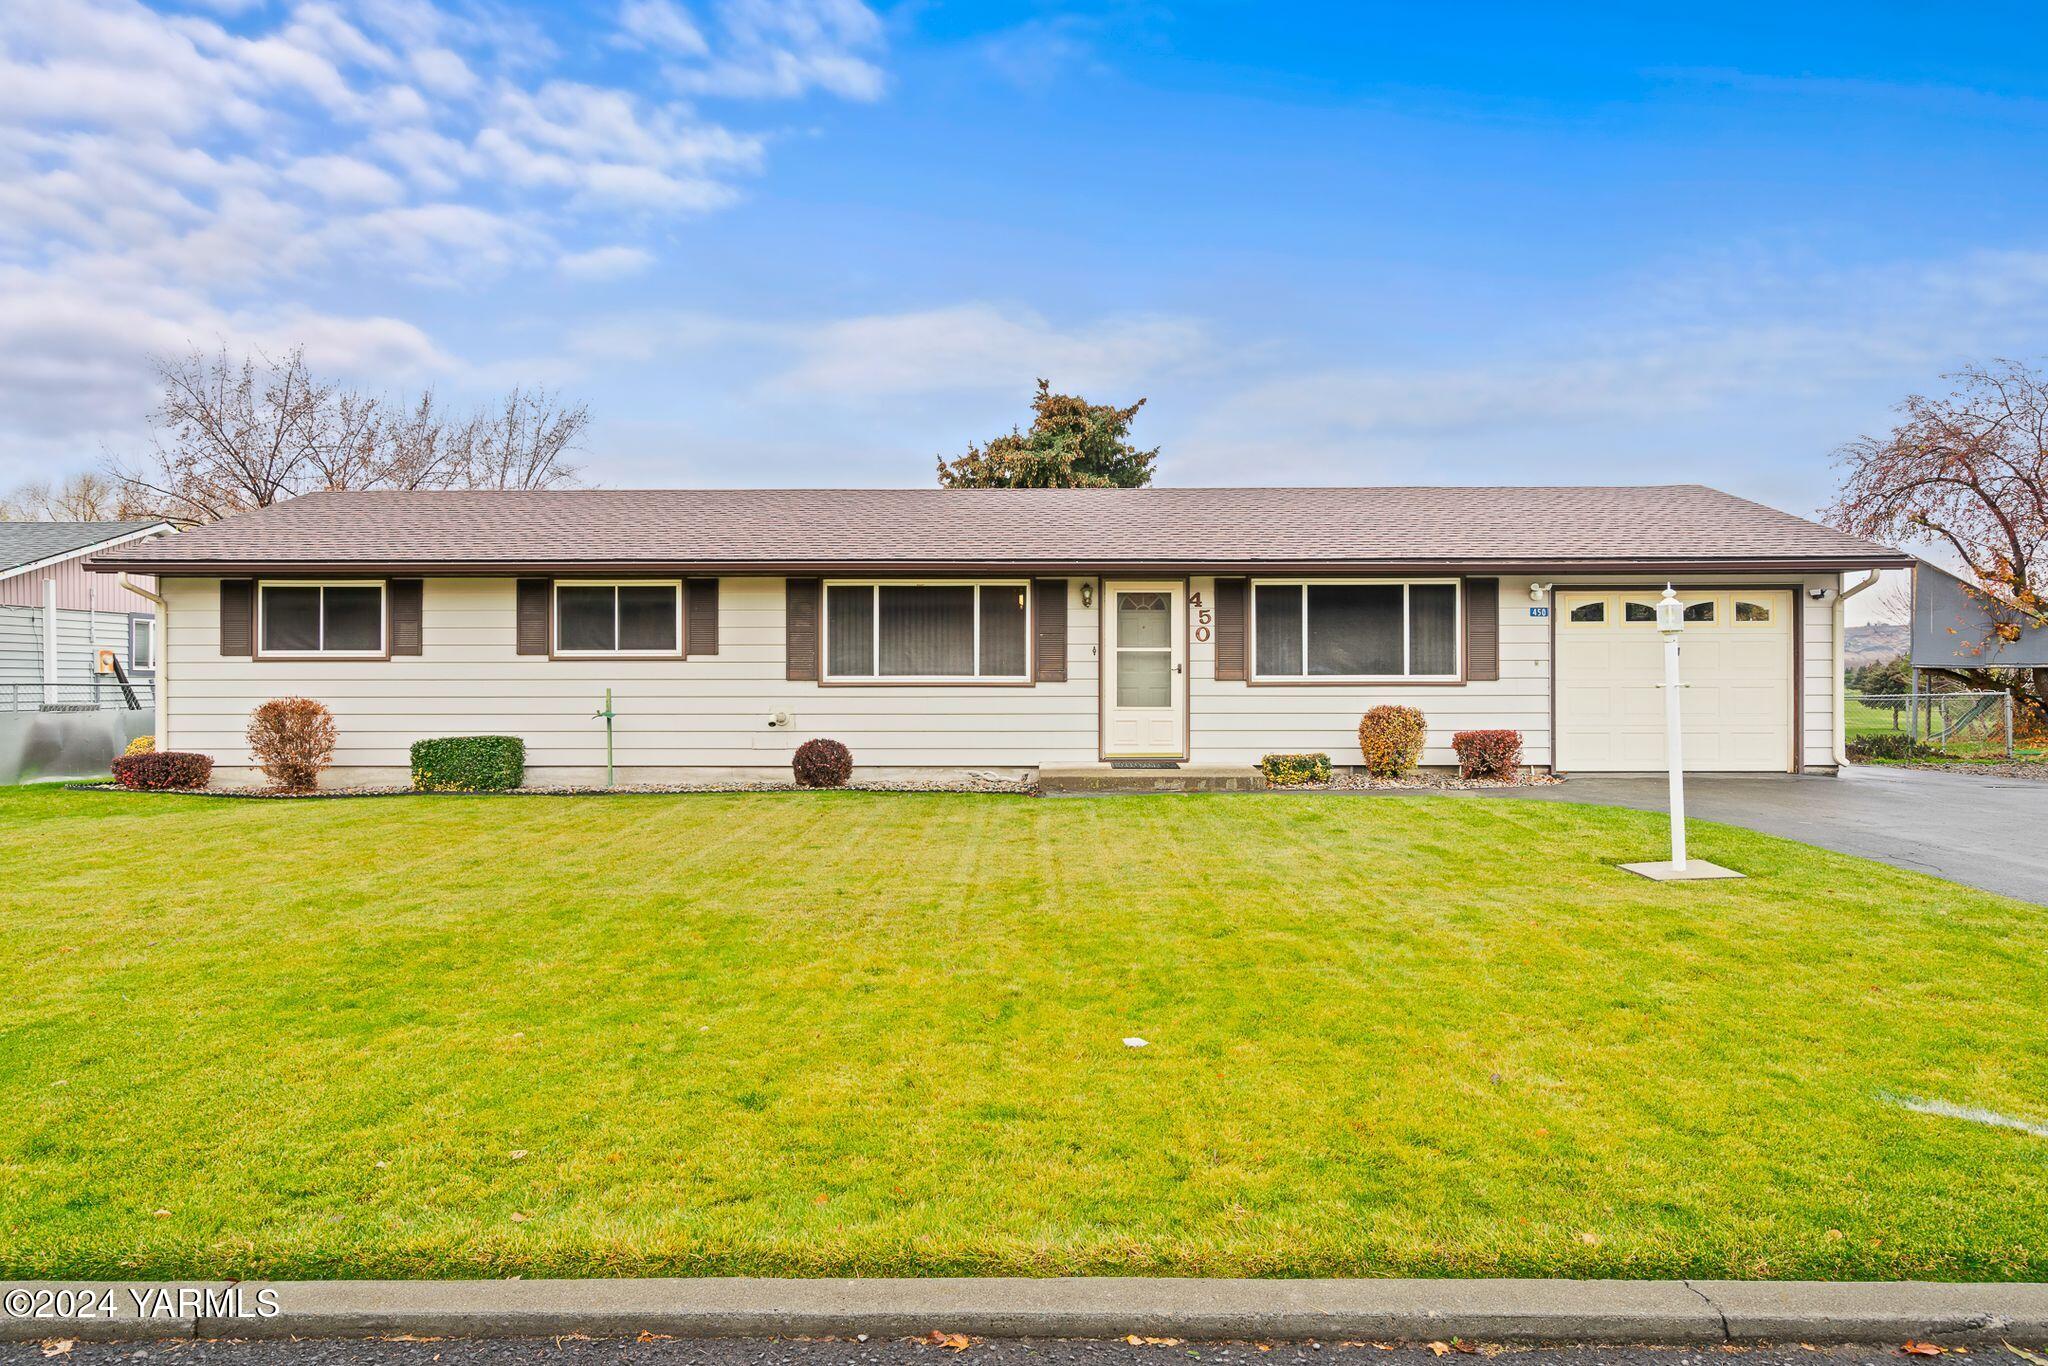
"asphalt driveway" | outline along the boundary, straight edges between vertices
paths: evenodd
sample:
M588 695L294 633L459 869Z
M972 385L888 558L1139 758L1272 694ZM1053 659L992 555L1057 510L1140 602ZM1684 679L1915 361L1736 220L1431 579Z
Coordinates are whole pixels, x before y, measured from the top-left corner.
M1785 775L1691 775L1686 788L1689 817L1734 825L1872 859L2042 904L2048 904L2048 781L1986 777L1882 767L1850 767L1834 778ZM1666 779L1661 775L1586 774L1554 786L1486 791L1486 797L1583 802L1652 810L1666 809Z

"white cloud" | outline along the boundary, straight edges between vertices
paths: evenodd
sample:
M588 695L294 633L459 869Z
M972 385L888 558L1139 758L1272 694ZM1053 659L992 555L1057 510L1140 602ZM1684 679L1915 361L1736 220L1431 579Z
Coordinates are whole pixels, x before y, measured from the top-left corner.
M142 0L69 0L55 5L0 4L0 361L12 407L0 406L0 442L12 428L97 430L115 414L137 415L146 353L166 347L281 338L291 328L344 362L421 368L450 363L425 335L400 319L338 317L292 304L309 293L335 298L353 280L392 277L461 288L520 270L549 270L577 280L617 279L649 268L653 252L625 242L576 252L562 243L621 234L654 217L713 212L738 198L738 181L763 169L765 140L711 119L674 93L557 79L558 55L529 22L494 9L446 7L431 0L233 0L163 11ZM746 85L708 72L795 60L811 74L777 77L758 92L780 96L787 84L860 95L879 89L879 73L829 74L844 53L877 45L879 21L854 0L748 0L721 8L717 49L669 0L634 0L621 22L654 61L692 63L709 84Z
M797 98L815 90L854 100L877 100L886 88L886 76L872 57L883 44L882 20L861 0L719 0L713 8L717 21L717 39L707 41L701 27L663 0L642 0L628 6L636 35L670 50L676 58L668 72L677 89L692 95L749 98ZM689 28L697 40L659 42L643 29L680 33L663 27L664 16L647 8L650 2Z
M838 318L744 319L704 313L632 314L602 319L579 328L569 337L572 353L593 360L667 363L685 355L746 356L760 392L852 401L911 395L1026 395L1039 376L1066 388L1118 389L1208 364L1216 354L1206 327L1190 319L1158 316L1111 317L1064 328L1029 310L977 302L930 310Z
M623 34L651 46L689 57L708 56L710 49L701 31L691 17L669 0L626 0L620 11L620 27Z
M287 178L312 190L331 202L382 205L393 204L405 197L405 190L396 177L382 168L358 157L331 155L300 158L284 169Z
M563 255L557 262L557 268L565 276L578 281L597 282L612 281L640 274L650 268L654 261L653 254L641 248L615 245Z
M2028 345L2048 323L2048 253L1981 253L1951 262L1789 275L1770 260L1708 261L1660 280L1643 280L1612 305L1568 320L1552 335L1523 340L1514 353L1450 363L1316 365L1267 375L1208 405L1190 424L1179 447L1183 478L1215 478L1252 467L1265 479L1363 482L1451 476L1497 464L1504 455L1572 462L1577 477L1653 480L1672 474L1641 463L1652 448L1687 448L1709 429L1753 443L1767 420L1780 441L1810 409L1835 411L1869 389L1889 402L1962 361ZM1839 429L1816 440L1815 457L1855 432ZM1732 461L1752 456L1746 446L1727 452Z
M978 303L925 311L851 318L793 329L787 335L797 357L773 382L777 388L833 395L933 393L958 390L1023 391L1039 376L1065 387L1121 388L1162 370L1195 362L1210 349L1203 326L1187 319L1158 317L1108 319L1076 328L1058 328L1032 311Z

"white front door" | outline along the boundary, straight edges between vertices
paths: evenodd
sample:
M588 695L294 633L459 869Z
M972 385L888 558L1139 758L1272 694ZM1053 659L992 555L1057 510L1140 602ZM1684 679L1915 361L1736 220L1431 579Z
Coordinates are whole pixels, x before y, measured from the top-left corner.
M1681 586L1677 595L1687 605L1685 626L1680 636L1684 751L1687 770L1786 771L1793 765L1795 602L1791 591ZM1557 590L1557 767L1562 771L1659 771L1666 765L1662 638L1654 622L1660 587L1635 590Z
M1186 636L1185 585L1179 581L1110 581L1103 585L1104 629L1102 751L1106 758L1184 758L1186 754Z

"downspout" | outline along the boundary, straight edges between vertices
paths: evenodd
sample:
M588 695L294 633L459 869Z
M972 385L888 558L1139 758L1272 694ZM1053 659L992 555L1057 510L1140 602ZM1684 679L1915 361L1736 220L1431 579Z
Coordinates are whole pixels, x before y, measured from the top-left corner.
M168 602L157 592L139 585L125 571L117 575L118 582L129 591L155 604L156 612L154 675L154 712L152 724L155 750L162 751L171 749L168 734Z
M1871 570L1863 581L1851 587L1838 591L1834 607L1833 622L1835 658L1835 705L1834 709L1835 757L1838 766L1847 766L1849 761L1846 751L1846 603L1848 599L1875 585L1881 576L1881 571Z

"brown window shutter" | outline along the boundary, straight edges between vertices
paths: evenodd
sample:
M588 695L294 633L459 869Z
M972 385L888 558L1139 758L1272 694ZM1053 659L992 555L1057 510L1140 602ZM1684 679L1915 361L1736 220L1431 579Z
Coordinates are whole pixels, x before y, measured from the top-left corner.
M1063 579L1040 579L1033 582L1033 611L1035 627L1034 678L1036 682L1066 682L1068 673L1068 581Z
M685 622L685 656L714 655L719 654L719 579L690 579L686 581Z
M816 681L820 674L819 650L821 593L821 580L791 578L786 581L786 678L792 681Z
M222 656L251 657L254 652L254 580L222 579L219 586L219 651Z
M1246 679L1246 608L1247 580L1240 578L1217 578L1214 583L1213 602L1215 652L1215 678L1221 681L1242 681Z
M551 581L544 579L519 579L517 583L516 608L516 654L546 656L550 652L550 615Z
M1464 581L1465 678L1469 681L1497 681L1500 676L1500 633L1499 580L1495 578L1471 578Z
M388 582L387 590L390 652L393 656L409 655L414 656L423 654L423 581L416 579L396 579Z

